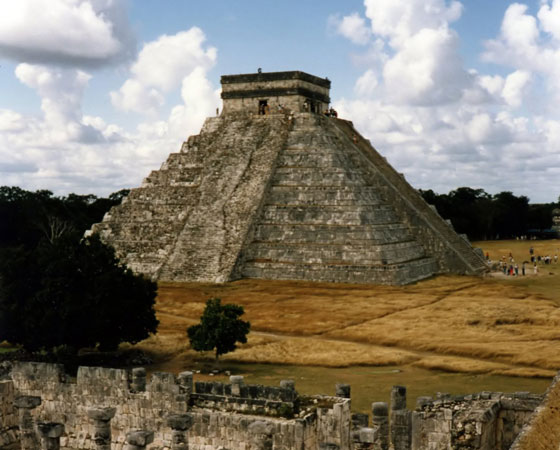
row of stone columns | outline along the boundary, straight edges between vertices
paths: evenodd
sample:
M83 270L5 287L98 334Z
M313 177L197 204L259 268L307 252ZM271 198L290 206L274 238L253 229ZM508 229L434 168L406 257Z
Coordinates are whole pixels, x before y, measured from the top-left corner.
M34 396L20 396L15 399L15 405L18 410L20 429L21 450L60 450L60 438L64 432L64 425L60 423L38 422L35 430L33 418L30 412L41 404L41 398ZM86 412L89 418L93 421L94 427L93 441L95 442L96 450L111 450L111 427L110 423L116 412L116 408L112 407L88 408ZM167 424L172 430L172 437L171 450L188 450L188 430L193 426L193 417L189 414L173 414L167 417ZM125 450L141 450L154 441L154 432L146 430L137 430L127 433ZM37 437L36 429L40 438L40 446Z

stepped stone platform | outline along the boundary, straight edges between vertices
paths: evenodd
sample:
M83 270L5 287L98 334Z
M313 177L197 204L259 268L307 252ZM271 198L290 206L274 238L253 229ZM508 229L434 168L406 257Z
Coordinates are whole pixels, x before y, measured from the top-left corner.
M325 115L330 82L301 72L264 73L222 77L224 108L221 116L207 119L199 135L190 137L178 153L171 154L159 170L153 172L98 224L91 229L114 247L119 257L133 270L158 280L220 282L247 277L254 278L364 283L407 284L441 273L479 274L487 270L483 257L426 203L422 198L353 127L353 123Z

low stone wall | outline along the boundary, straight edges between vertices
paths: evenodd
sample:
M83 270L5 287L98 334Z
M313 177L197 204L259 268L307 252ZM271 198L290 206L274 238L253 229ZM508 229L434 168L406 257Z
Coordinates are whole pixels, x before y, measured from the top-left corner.
M8 445L15 443L18 437L18 419L17 412L14 405L15 397L15 391L13 381L0 381L0 448L3 448Z
M297 407L298 396L293 384L283 387L275 387L256 385L244 385L240 377L233 377L232 384L227 384L216 382L195 382L195 391L191 397L192 406L203 408L217 408L222 410L276 417L292 418Z
M419 397L416 411L412 412L412 450L437 449L478 449L483 450L506 449L510 447L523 426L529 419L532 413L542 400L542 396L525 393L508 394L485 392L467 396L456 396L442 395L434 400L427 398Z
M512 394L484 392L466 396L439 394L434 398L420 397L415 411L406 410L406 387L393 386L390 403L372 402L371 416L351 413L350 385L336 385L336 396L299 396L292 380L284 380L279 387L244 384L243 377L231 376L230 383L210 382L193 382L192 372L183 372L177 376L166 373L154 373L148 383L145 370L141 368L130 370L80 367L75 380L67 379L59 365L39 363L15 363L10 380L0 382L0 449L21 439L23 450L37 449L37 431L54 430L62 446L68 449L104 449L123 450L127 439L150 441L152 450L211 450L221 448L231 450L430 450L464 449L475 450L503 450L509 448L544 397L523 392ZM558 450L557 409L560 402L560 390L557 378L532 424L512 448L519 450L541 448ZM542 446L540 442L550 442L550 446Z
M141 382L142 377L136 377L133 384L132 374L128 370L87 367L79 367L76 382L72 382L65 377L62 366L42 363L20 363L13 366L12 377L17 395L36 396L41 398L41 404L33 411L36 421L55 422L64 423L66 431L61 440L61 446L76 449L92 449L96 448L93 438L95 431L95 425L88 415L88 408L115 408L116 413L111 421L113 448L120 450L124 446L126 433L135 429L146 429L155 432L154 444L161 446L170 445L170 438L165 419L171 413L187 413L190 385L192 378L188 373L183 376L176 377L170 374L153 374L150 383Z
M133 430L147 430L154 433L152 449L172 449L173 432L169 420L170 416L187 414L188 427L184 431L190 450L205 450L222 447L231 450L266 449L315 449L322 445L343 450L350 450L350 399L334 397L319 397L321 408L299 408L299 397L292 381L283 381L280 387L268 387L257 385L244 385L242 377L232 376L230 384L211 382L197 382L193 387L192 372L184 372L176 376L166 373L154 373L147 383L144 369L125 370L88 367L79 367L76 381L67 379L61 366L41 363L18 363L13 367L12 380L0 384L0 392L2 403L1 442L10 443L16 439L15 427L19 421L13 406L17 397L37 398L29 409L35 422L55 422L64 424L65 431L60 440L63 447L74 449L95 449L95 435L104 427L111 430L112 449L124 449L127 433Z

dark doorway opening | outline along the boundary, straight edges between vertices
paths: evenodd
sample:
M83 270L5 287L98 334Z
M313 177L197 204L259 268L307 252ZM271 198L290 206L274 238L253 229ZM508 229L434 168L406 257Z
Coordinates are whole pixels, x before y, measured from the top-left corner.
M259 106L258 111L259 115L264 115L266 114L268 109L268 105L267 100L259 100Z

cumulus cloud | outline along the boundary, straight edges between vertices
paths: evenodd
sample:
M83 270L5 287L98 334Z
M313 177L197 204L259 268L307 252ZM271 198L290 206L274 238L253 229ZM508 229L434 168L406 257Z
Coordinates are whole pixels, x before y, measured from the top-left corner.
M455 21L461 16L463 7L459 1L453 1L447 4L447 0L365 0L366 15L371 21L371 28L374 34L389 38L392 46L397 47L404 45L409 38L424 29L436 29Z
M544 0L536 17L527 13L528 9L526 5L515 3L509 6L506 11L501 26L500 33L496 38L488 40L485 44L486 49L482 57L487 61L511 67L517 70L519 75L511 81L513 87L536 71L543 79L546 87L556 102L560 100L560 32L557 25L560 24L560 1L556 0L552 2Z
M196 132L202 125L205 119L215 114L215 110L220 104L220 90L216 90L207 79L205 69L199 66L191 72L188 76L183 79L182 84L181 94L184 104L175 106L172 110L169 120L171 135L180 138Z
M552 5L549 1L544 1L538 13L538 17L541 26L544 31L550 33L555 39L560 40L560 0L553 0Z
M159 115L137 125L135 129L125 129L109 122L102 117L84 114L82 110L83 97L93 75L80 69L60 66L23 63L16 66L15 75L21 83L36 91L41 100L42 116L26 116L10 109L0 109L0 177L4 184L20 185L28 189L50 188L57 193L70 192L108 194L122 188L139 185L142 178L164 161L169 153L179 151L181 143L188 135L197 133L205 117L213 115L220 102L219 91L215 89L206 77L207 71L215 62L217 52L211 48L203 48L204 35L198 28L169 37L165 36L145 45L146 50L131 67L130 77L121 87L122 101L133 101L126 109L141 108L157 110L164 103L164 94L174 87L181 87L181 103L175 106L166 118ZM171 75L160 76L153 71L169 71ZM165 60L159 59L163 52Z
M452 28L454 22L460 18L463 7L457 0L363 0L371 34L362 57L354 59L367 68L355 83L353 99L338 99L333 103L341 116L350 118L359 129L415 187L445 192L463 185L483 188L490 192L512 190L518 195L527 195L534 201L554 201L555 197L546 186L554 183L560 170L556 169L560 136L560 120L540 115L526 116L528 108L534 107L537 82L544 78L548 91L559 94L543 98L554 109L560 97L560 0L542 0L538 15L530 15L525 5L515 3L506 8L498 36L488 41L483 56L485 60L510 68L509 74L481 73L465 67L460 52L460 37ZM351 32L338 30L340 34L357 44L364 44ZM348 17L348 24L358 24L357 15ZM361 28L348 25L348 30Z
M355 12L347 16L340 18L340 16L331 16L329 19L331 25L337 33L345 37L354 43L364 45L368 43L372 35L371 30L367 27L365 19Z
M505 81L502 93L502 96L508 105L515 107L521 106L524 95L529 85L531 78L530 72L521 70L518 70L508 75Z
M355 91L357 95L364 97L369 97L373 95L378 84L378 80L374 70L368 69L357 81L355 85Z
M445 103L458 100L470 82L470 77L463 67L458 52L458 40L456 34L445 26L436 29L424 28L409 38L402 46L395 56L386 63L383 71L388 95L400 103L428 104Z
M128 23L126 7L126 1L112 0L49 0L48 5L42 0L19 0L0 2L0 56L20 62L88 67L97 67L113 63L132 57L135 51L135 41Z
M50 139L57 141L78 140L86 142L99 139L100 137L94 128L82 123L81 103L84 91L90 79L90 75L80 70L70 69L51 68L44 66L27 64L23 63L17 66L15 73L21 82L36 90L41 98L41 108L44 114L44 127L48 134Z
M203 32L198 27L194 27L189 30L180 32L172 36L164 35L155 40L144 45L131 69L132 77L127 80L118 91L111 92L111 99L114 106L121 110L154 113L164 102L164 94L178 87L183 79L198 69L208 70L216 63L217 51L214 47L204 47L206 38Z

